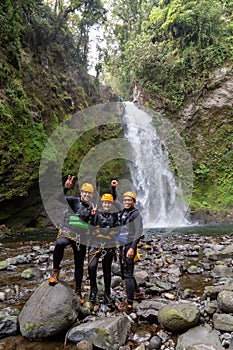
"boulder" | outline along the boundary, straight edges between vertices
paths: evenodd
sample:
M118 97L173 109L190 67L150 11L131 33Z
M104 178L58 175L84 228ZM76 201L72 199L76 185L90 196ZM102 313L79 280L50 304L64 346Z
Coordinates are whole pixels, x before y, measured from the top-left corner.
M79 305L79 299L72 290L65 282L61 281L53 287L49 285L48 281L41 284L34 292L24 306L19 316L19 320L20 330L23 336L30 339L40 339L48 337L58 333L63 330L68 328L74 323L78 316Z
M92 344L96 347L105 350L118 350L120 346L124 344L126 340L128 331L130 330L130 321L126 315L121 315L116 317L107 317L100 319L96 321L85 323L78 325L70 329L67 333L66 338L73 342L78 343L85 340Z
M221 311L228 313L232 313L233 311L233 291L223 290L218 294L217 301L218 306Z
M213 324L215 329L227 332L233 332L233 316L229 314L223 314L225 313L220 314L216 313L213 316Z
M16 334L19 332L19 328L18 317L19 311L16 309L7 308L0 311L0 338L8 337Z
M159 299L155 300L151 299L152 300L144 300L136 306L136 312L140 319L145 320L151 323L156 322L157 322L158 315L158 311L168 303L167 301L163 299Z
M172 303L168 305L161 308L158 312L158 322L169 330L175 333L185 330L197 325L200 317L200 312L197 306L190 304L176 303Z
M219 339L218 333L216 330L212 330L210 326L206 324L207 325L198 326L193 328L189 330L185 333L180 336L179 336L176 347L176 350L185 350L183 349L192 350L224 350Z

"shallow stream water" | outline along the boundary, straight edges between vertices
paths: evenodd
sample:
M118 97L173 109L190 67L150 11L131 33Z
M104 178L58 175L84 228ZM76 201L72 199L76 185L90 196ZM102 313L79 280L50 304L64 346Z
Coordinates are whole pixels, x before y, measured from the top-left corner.
M55 241L56 233L52 232L47 234L36 233L13 236L9 236L0 240L0 261L23 254L35 254L37 249L42 249L50 255L49 260L39 264L40 270L37 280L26 280L21 277L20 273L24 270L30 267L35 268L35 263L19 264L16 270L9 271L9 270L0 271L0 292L5 292L7 295L7 300L0 302L1 309L8 307L13 307L21 309L37 285L38 285L48 278L52 263L52 254L48 252L50 247ZM187 237L187 235L201 237L217 237L221 242L221 236L233 233L233 224L224 225L215 225L193 226L183 227L175 230L171 233L166 233L165 229L154 229L146 230L145 236L155 235L162 237L169 237L168 242L180 244L185 244L185 237L183 241L182 236ZM0 350L48 350L46 349L60 350L64 349L65 334L61 334L42 341L31 341L24 338L20 335L0 339ZM212 284L211 280L200 274L193 277L189 275L183 275L180 281L180 288L191 288L197 295L201 295L206 285ZM72 286L73 282L73 254L71 249L67 248L65 252L64 258L62 263L64 272L63 278ZM65 349L70 350L75 349L77 345L68 343ZM189 258L190 263L197 262L199 257ZM84 279L84 285L89 283L85 274Z

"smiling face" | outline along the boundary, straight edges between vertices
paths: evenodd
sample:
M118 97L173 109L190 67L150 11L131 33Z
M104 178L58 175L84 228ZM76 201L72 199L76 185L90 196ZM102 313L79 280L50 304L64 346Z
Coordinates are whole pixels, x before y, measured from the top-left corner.
M108 201L102 201L102 208L104 212L109 212L112 206L112 202Z
M134 200L130 197L128 196L124 196L123 199L123 204L125 209L129 209L134 206Z
M90 202L93 197L93 193L86 191L81 191L81 200L84 202L88 202L86 203Z

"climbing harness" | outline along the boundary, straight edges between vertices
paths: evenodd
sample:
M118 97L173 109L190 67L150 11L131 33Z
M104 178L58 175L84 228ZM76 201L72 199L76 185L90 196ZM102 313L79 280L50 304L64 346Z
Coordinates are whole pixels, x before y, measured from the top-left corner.
M140 254L138 250L138 248L136 248L136 253L134 257L134 263L136 263L140 258Z
M80 240L80 235L76 233L76 245L78 252L80 249L80 243L81 245Z
M86 267L87 269L90 266L95 257L99 254L100 254L99 261L102 261L106 255L108 251L111 251L113 255L115 253L115 249L111 248L105 248L105 243L100 243L100 247L93 248L96 250L94 251L90 251L88 254L88 256L91 256L91 258L88 263Z

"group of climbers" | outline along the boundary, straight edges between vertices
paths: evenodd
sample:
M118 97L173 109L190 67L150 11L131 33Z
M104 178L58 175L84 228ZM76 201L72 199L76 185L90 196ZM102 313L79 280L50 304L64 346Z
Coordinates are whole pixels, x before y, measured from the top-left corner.
M129 191L124 193L123 198L123 205L116 197L116 192L117 180L112 180L112 194L108 193L103 194L101 198L102 207L99 211L91 202L94 194L94 188L92 184L84 183L80 189L80 197L72 196L67 196L67 191L73 187L74 176L68 176L63 192L58 198L61 202L69 204L69 208L64 217L64 221L61 229L59 230L53 255L53 269L49 281L49 285L55 285L59 280L60 264L63 258L65 246L71 245L74 253L75 277L75 293L79 296L82 303L81 287L83 276L85 255L88 246L88 272L90 280L90 302L95 303L97 298L97 269L99 260L102 260L102 264L104 279L104 301L106 305L112 306L113 302L111 298L111 271L113 259L116 257L116 246L119 245L119 258L121 269L122 278L125 279L127 300L125 302L117 301L115 305L119 311L123 311L130 312L133 308L133 300L141 296L141 294L134 277L134 266L137 253L137 248L143 229L141 216L139 212L135 207L136 199L135 193ZM112 211L113 202L118 211Z

